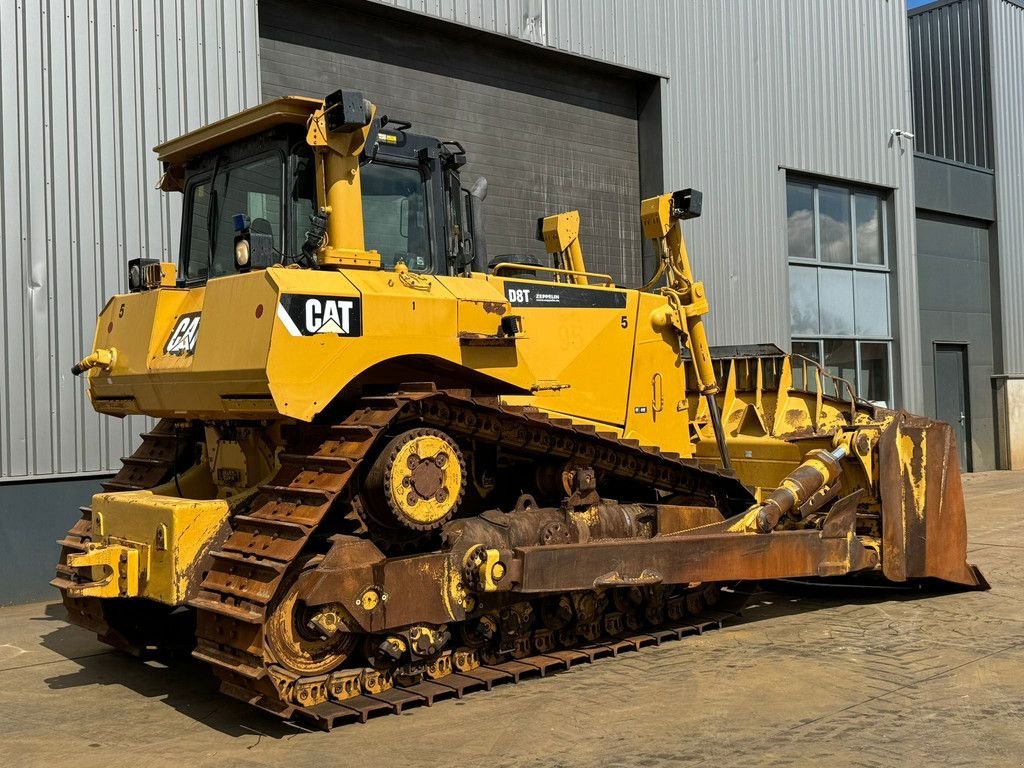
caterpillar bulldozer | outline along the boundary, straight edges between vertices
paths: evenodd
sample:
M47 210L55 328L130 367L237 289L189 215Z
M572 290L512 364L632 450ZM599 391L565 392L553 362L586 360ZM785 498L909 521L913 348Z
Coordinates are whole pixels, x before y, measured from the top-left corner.
M487 257L482 219L483 182L464 187L460 173L467 157L460 143L414 134L409 124L387 118L359 92L342 90L320 100L292 97L273 100L158 146L163 190L184 196L180 262L135 259L128 264L129 293L112 297L99 315L93 350L71 369L86 377L93 408L111 416L144 415L157 420L63 540L55 580L71 620L115 646L141 655L183 639L220 679L222 691L282 717L306 717L324 727L588 659L622 646L681 636L726 607L739 581L801 577L986 588L983 576L966 562L966 523L954 437L947 425L861 401L846 381L771 346L710 350L704 325L709 300L691 268L681 227L701 212L701 193L689 189L643 200L638 215L661 265L646 287L624 288L585 267L577 212L555 213L537 222L547 257Z

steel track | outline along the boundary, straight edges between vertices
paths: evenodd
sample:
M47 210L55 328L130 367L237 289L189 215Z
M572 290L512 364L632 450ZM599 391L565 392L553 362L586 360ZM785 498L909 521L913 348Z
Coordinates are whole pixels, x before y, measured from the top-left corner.
M312 706L296 706L285 714L273 706L267 707L262 700L246 699L252 705L328 731L338 726L354 722L365 723L370 717L389 714L401 714L404 709L419 706L432 706L434 702L451 698L460 699L467 693L479 691L490 692L494 686L506 683L518 683L523 679L554 674L607 657L614 658L623 653L634 651L720 628L730 620L739 616L746 597L733 593L731 599L680 622L651 628L639 633L607 638L597 642L558 649L493 665L483 665L473 670L452 673L406 686L393 688L377 693L361 693L350 698L326 701Z
M352 502L358 490L359 469L382 437L395 428L420 425L442 429L458 439L492 442L526 460L556 459L591 466L603 477L620 479L669 492L683 492L724 508L747 506L748 493L732 475L639 443L527 408L501 406L495 399L473 400L461 393L424 387L356 401L345 416L332 426L292 425L286 429L286 443L276 475L263 486L245 513L232 516L232 533L213 557L213 564L191 606L196 609L196 657L210 664L226 693L279 716L301 718L327 729L340 723L448 697L537 674L541 674L719 626L729 613L718 613L618 639L553 650L510 661L452 672L450 657L426 679L401 686L383 675L363 679L359 669L343 669L337 681L332 674L304 679L275 663L263 644L263 629L283 578L316 535L333 506ZM143 443L104 489L112 491L149 488L168 478L181 450L175 424L165 420L144 437ZM71 598L64 596L70 621L97 633L101 640L138 655L138 641L108 616L103 599ZM84 506L82 518L63 541L57 581L72 578L66 555L84 550L91 533L91 511Z
M304 679L274 662L264 645L263 630L285 574L304 550L334 504L353 500L359 468L382 436L397 426L424 425L442 429L457 438L490 441L531 460L555 458L591 466L606 478L615 477L671 492L684 491L724 506L750 503L745 490L732 475L703 467L670 454L563 419L551 418L533 409L500 406L496 401L475 401L452 392L439 392L427 389L358 400L347 416L331 427L303 426L293 429L276 476L261 488L248 513L232 517L233 532L219 551L213 554L213 565L191 605L197 610L197 647L193 655L211 665L227 693L279 715L316 717L301 701L319 706L332 695L364 695L368 684L345 680L343 686L327 674ZM380 700L399 702L421 694L399 693L377 675L369 686ZM501 664L480 675L502 675ZM365 704L376 708L382 701L375 699ZM572 663L556 659L546 666Z

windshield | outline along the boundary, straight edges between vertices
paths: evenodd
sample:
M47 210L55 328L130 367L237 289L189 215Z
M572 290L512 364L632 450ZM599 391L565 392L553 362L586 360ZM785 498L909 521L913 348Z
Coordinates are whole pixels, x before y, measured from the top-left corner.
M284 154L275 152L233 162L224 160L189 182L187 189L188 233L184 251L183 275L187 282L196 282L235 273L233 216L242 213L248 215L252 224L263 218L273 233L274 247L285 265L301 253L315 208L316 178L312 153L305 146L292 149L286 175ZM426 182L419 168L373 162L361 167L361 179L365 248L380 252L383 267L392 269L400 258L414 271L430 271L431 246L428 224Z
M283 154L275 153L231 164L221 163L208 175L191 184L188 204L191 211L189 241L186 250L185 277L188 281L202 280L234 273L234 232L233 217L240 212L248 215L252 223L261 218L268 223L274 237L274 247L280 252L283 231L282 198L284 162Z
M361 180L365 247L369 250L376 250L381 254L382 267L391 268L401 258L412 271L427 271L430 266L430 247L426 208L426 189L423 177L418 168L386 165L379 163L371 163L361 168Z

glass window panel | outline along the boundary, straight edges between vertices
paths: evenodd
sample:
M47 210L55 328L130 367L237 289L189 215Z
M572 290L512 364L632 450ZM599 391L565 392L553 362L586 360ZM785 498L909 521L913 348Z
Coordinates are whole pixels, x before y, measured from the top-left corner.
M860 342L860 374L858 378L858 395L878 405L888 406L890 397L889 356L889 344L878 342Z
M856 331L857 336L880 337L889 337L889 306L888 277L885 273L858 271L854 273L856 305L855 309Z
M787 185L787 217L788 239L788 255L790 259L815 259L813 195L813 185L789 181Z
M194 184L190 193L191 220L189 230L189 244L187 248L185 264L187 268L186 277L190 279L206 279L209 275L209 265L210 259L209 249L208 220L210 200L210 186L209 181Z
M856 342L852 340L825 340L823 344L824 348L824 367L831 374L847 381L852 386L856 386ZM825 393L836 397L836 391L831 384L826 383ZM840 397L846 396L846 392L838 392Z
M849 270L821 269L819 273L819 297L821 333L825 335L844 336L853 336L855 332L853 289L853 272Z
M275 250L281 252L281 247L283 224L280 191L271 193L263 192L249 192L246 209L252 222L261 219L265 220L270 226L273 237ZM256 224L256 231L266 232L266 228L261 228ZM277 226L273 226L276 221Z
M380 252L383 266L391 269L399 259L403 261L414 271L424 271L430 267L430 247L427 225L425 183L419 169L372 163L362 167L361 176L365 247Z
M881 265L883 261L881 199L877 194L872 193L856 192L854 196L857 248L857 261L862 264Z
M852 264L850 193L848 189L820 184L818 189L819 199L819 219L821 260L825 262Z
M259 220L266 222L261 229L273 232L275 249L280 250L283 227L282 206L281 202L283 157L276 153L253 160L219 168L212 189L208 180L194 186L191 199L192 209L186 278L191 280L211 278L235 273L234 250L234 215L247 214L255 227L260 228Z
M821 363L820 341L797 340L793 340L792 345L792 353L807 358L819 364Z
M817 335L819 331L819 314L817 276L817 268L791 265L789 270L791 324L791 332L795 335Z
M792 365L793 388L811 391L814 378L813 367L804 360L794 359ZM812 360L821 364L820 341L792 340L792 354Z

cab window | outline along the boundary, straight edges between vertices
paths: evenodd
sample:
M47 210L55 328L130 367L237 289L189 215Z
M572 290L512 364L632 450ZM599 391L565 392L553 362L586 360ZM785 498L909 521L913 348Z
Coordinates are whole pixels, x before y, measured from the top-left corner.
M235 273L233 216L240 213L248 215L251 221L264 220L273 233L275 249L281 250L284 223L282 202L284 154L275 152L260 157L231 164L223 163L210 173L192 182L189 186L187 208L190 212L189 238L185 251L185 280L193 282Z
M381 254L382 267L391 268L400 260L404 261L412 271L429 271L431 264L431 256L427 214L426 183L419 168L388 165L375 161L361 167L361 181L365 247L369 250L376 250Z

